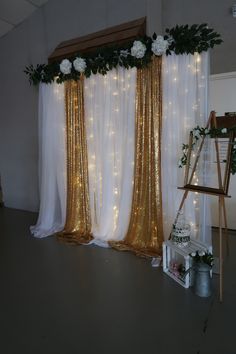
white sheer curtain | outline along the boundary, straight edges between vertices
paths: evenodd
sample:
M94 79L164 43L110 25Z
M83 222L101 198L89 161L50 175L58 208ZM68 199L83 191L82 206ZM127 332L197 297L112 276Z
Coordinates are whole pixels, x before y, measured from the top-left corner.
M135 101L136 79L136 69L127 70L123 68L119 68L108 72L106 76L98 75L92 75L89 79L85 80L85 116L87 136L90 202L92 222L92 233L95 239L93 242L102 246L107 246L107 240L120 240L124 238L128 228L132 201L134 158L135 136Z
M209 115L208 108L208 88L209 64L208 52L203 54L187 55L177 55L163 56L163 98L162 155L162 192L164 223L164 230L165 238L168 238L184 191L177 190L177 186L183 186L183 169L178 169L178 161L182 154L181 149L183 143L188 143L189 133L196 125L205 126ZM210 220L209 211L208 197L190 192L185 204L185 213L186 221L190 222L193 236L199 240L209 245L211 244ZM203 173L207 176L206 171L203 166Z
M40 195L40 207L38 220L36 225L31 227L31 231L34 236L40 238L45 237L59 231L64 227L66 211L66 143L64 97L64 84L59 85L55 83L51 84L41 84L39 88L39 173Z

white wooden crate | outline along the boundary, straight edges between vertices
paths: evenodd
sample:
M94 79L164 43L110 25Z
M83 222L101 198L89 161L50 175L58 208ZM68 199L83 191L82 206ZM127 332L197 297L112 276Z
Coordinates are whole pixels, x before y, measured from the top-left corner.
M187 247L181 248L177 246L170 240L163 242L163 271L178 283L184 287L189 288L191 281L191 272L188 272L185 277L177 276L171 269L171 262L179 260L180 263L184 266L186 271L192 266L192 258L190 255L190 253L203 250L203 251L207 251L212 253L212 247L208 247L202 243L201 243L192 239Z

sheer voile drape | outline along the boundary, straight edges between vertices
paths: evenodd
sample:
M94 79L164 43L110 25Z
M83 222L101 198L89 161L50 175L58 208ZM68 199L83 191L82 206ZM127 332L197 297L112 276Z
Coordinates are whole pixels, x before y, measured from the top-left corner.
M79 81L67 81L65 84L65 105L66 119L67 141L67 197L66 220L65 226L63 232L58 235L59 239L75 243L88 243L91 239L91 221L89 201L88 161L87 160L87 143L85 127L84 110L84 81L82 77Z
M134 153L135 109L136 75L136 68L128 70L120 67L108 72L105 76L99 75L93 75L84 81L85 89L85 117L87 138L89 178L89 189L92 232L94 238L93 242L101 246L107 246L107 241L112 240L120 240L124 238L127 232L130 217L133 187Z
M161 58L154 58L151 65L146 68L127 70L120 68L109 73L105 77L95 75L89 79L63 84L41 85L39 103L40 159L40 212L37 225L31 228L35 236L44 237L64 229L60 237L73 242L90 242L92 232L96 240L105 244L110 240L124 242L112 243L115 248L132 250L141 254L153 256L160 254L162 239L162 200L163 208L165 237L168 237L182 194L176 188L183 183L183 170L177 168L182 143L188 141L188 132L196 125L204 125L208 115L207 106L208 54L179 56L173 55L163 58L163 124L162 117ZM193 231L200 230L200 240L210 243L209 234L206 230L209 225L207 197L198 195L190 195L186 209L186 219L191 222ZM162 127L162 187L160 175L160 139L161 123ZM85 100L83 90L85 84Z
M161 250L163 238L162 221L161 181L160 169L161 167L161 153L160 149L161 139L162 97L161 78L161 58L155 57L149 65L145 68L137 70L136 99L136 116L135 139L135 155L134 178L132 207L128 231L125 239L121 242L112 242L111 244L114 248L122 250L131 250L138 254L146 256L156 256L161 254Z
M208 53L191 55L177 55L163 56L163 112L162 135L162 190L164 233L166 239L169 237L173 222L175 218L183 192L177 189L178 186L183 186L184 180L184 169L178 168L178 161L182 153L182 143L188 143L190 130L197 126L205 126L209 115L208 108L208 86L209 64ZM206 196L194 193L189 193L184 210L186 221L191 224L192 236L208 244L211 244L210 219L209 212L208 197ZM206 179L209 173L203 160L200 167L201 173ZM199 183L199 176L195 175L194 183ZM204 155L206 160L209 157Z
M62 230L65 224L66 210L66 196L67 192L66 181L67 177L66 168L66 134L65 123L64 100L64 84L59 85L55 83L51 84L40 84L39 89L39 109L38 122L39 132L39 183L40 207L38 220L36 225L31 227L31 231L34 236L40 238L48 236Z

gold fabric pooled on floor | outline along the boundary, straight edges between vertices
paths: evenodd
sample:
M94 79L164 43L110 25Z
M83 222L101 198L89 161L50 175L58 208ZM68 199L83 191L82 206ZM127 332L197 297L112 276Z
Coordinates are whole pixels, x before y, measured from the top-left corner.
M89 201L87 147L84 114L84 93L83 91L84 81L82 78L78 81L65 81L65 102L66 118L67 140L67 207L65 228L58 236L58 239L74 243L87 243L92 239L91 232L91 222Z
M125 239L121 242L110 242L111 246L119 250L131 250L140 255L154 257L160 255L162 250L163 235L162 214L161 187L161 175L160 171L161 167L161 130L162 100L161 77L161 58L155 56L147 68L138 69L137 74L136 103L136 135L134 179L134 185L132 207L129 227Z

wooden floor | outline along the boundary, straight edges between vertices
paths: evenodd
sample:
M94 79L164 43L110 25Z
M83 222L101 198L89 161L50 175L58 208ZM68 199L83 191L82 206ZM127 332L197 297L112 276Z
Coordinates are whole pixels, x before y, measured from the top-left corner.
M231 232L230 239L231 255L225 262L224 304L219 304L217 291L211 298L205 299L195 296L191 290L184 289L164 274L160 268L152 268L150 262L128 253L89 246L70 246L60 243L53 237L42 239L34 239L29 232L29 226L35 223L37 214L9 209L0 209L0 277L1 281L0 296L0 353L6 354L150 354L236 354L235 330L236 314L236 236ZM217 289L218 276L214 277L214 285Z

